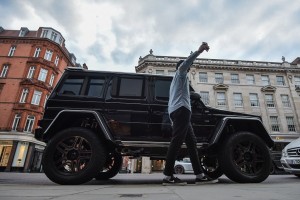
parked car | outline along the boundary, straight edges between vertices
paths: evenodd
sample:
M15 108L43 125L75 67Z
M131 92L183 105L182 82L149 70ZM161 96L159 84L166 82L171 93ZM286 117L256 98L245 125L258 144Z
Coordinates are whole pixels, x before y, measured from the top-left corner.
M300 177L300 138L298 138L290 143L284 148L282 152L281 163L285 171L295 175L298 177Z
M167 113L170 85L173 77L150 74L144 74L83 70L85 69L68 68L64 73L48 99L46 105L43 119L38 122L39 127L35 132L35 137L47 144L42 159L43 169L48 178L58 184L82 184L92 179L105 180L113 177L121 170L123 156L135 157L147 156L152 160L160 160L165 159L171 138L171 125L168 120ZM202 156L200 160L205 173L214 178L218 178L224 174L233 181L241 183L255 183L264 181L269 175L271 166L270 149L274 143L264 126L259 116L251 115L212 108L204 105L199 94L195 93L194 89L190 86L192 107L192 114L191 121L197 141L197 147ZM188 156L188 151L184 143L179 152L179 159Z
M174 173L176 174L180 174L193 173L193 170L192 165L190 159L191 158L183 158L182 160L176 161L175 162L174 169Z

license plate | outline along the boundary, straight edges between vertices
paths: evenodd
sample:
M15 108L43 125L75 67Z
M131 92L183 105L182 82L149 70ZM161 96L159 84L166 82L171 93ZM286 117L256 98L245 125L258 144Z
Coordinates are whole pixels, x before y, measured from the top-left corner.
M293 160L293 164L300 164L300 160Z

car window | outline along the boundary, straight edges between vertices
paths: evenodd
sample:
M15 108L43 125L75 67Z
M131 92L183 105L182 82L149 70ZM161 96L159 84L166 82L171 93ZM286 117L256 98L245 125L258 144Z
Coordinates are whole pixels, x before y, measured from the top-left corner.
M84 79L84 77L73 76L69 76L64 82L58 93L58 94L63 95L79 95L81 91L83 85Z
M144 86L144 79L139 77L122 77L118 78L114 78L113 81L112 85L111 94L112 97L123 98L143 98L145 97Z
M90 78L89 83L87 87L87 92L86 90L87 96L96 97L102 97L103 93L104 86L105 80L105 78L104 77L100 78L102 77L97 78L99 77L95 78Z
M169 99L169 90L170 88L171 80L156 80L155 83L155 99L158 100L163 100L168 101Z

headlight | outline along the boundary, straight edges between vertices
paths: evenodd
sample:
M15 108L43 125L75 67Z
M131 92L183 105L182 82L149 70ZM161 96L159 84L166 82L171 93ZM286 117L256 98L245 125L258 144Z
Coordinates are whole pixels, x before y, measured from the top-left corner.
M287 153L284 149L282 152L282 157L287 157Z

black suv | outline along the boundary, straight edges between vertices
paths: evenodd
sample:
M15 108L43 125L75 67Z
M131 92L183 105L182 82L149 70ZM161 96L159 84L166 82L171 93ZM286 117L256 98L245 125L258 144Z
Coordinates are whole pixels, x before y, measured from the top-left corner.
M122 165L122 156L138 157L147 156L153 160L165 159L171 136L171 126L167 111L169 89L172 77L159 75L94 71L72 68L68 68L53 91L47 102L43 119L39 121L40 128L36 129L36 138L47 143L43 156L43 169L48 178L59 184L82 184L94 178L104 180L114 177L119 171ZM217 178L224 174L233 181L241 183L254 183L263 181L269 176L271 165L271 158L269 148L273 146L273 142L261 121L261 117L215 109L204 105L199 95L190 87L191 91L192 111L192 123L197 140L197 146L201 156L201 164L204 170L210 177ZM188 156L187 148L183 144L178 159Z

